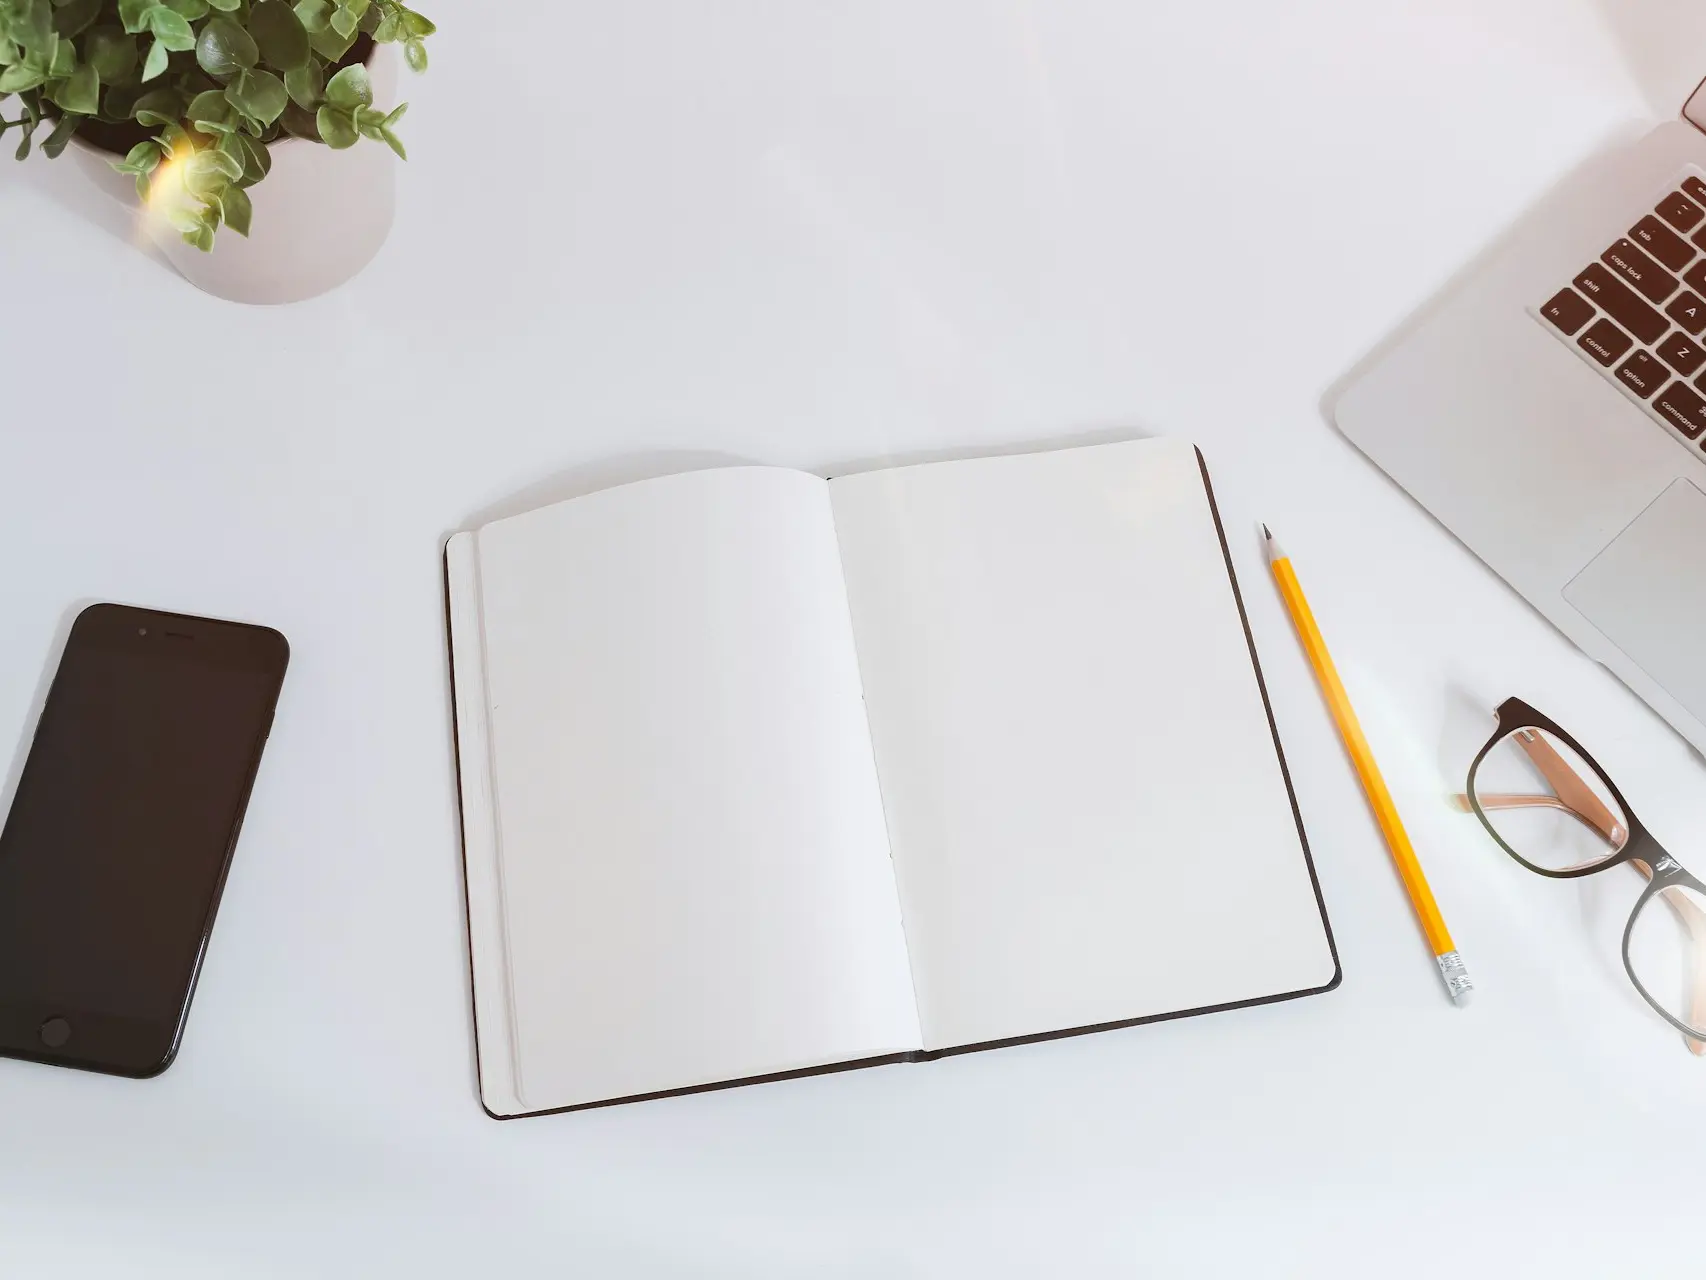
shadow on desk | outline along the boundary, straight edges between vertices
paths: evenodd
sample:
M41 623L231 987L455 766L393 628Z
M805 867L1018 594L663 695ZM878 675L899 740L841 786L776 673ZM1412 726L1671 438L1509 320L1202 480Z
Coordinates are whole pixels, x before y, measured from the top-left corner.
M1630 122L1614 130L1579 166L1564 175L1531 202L1518 219L1443 283L1439 288L1327 387L1317 404L1322 420L1337 433L1336 408L1345 391L1397 346L1443 310L1465 286L1484 275L1506 251L1530 234L1534 225L1556 201L1578 201L1585 204L1601 203L1605 176L1620 155L1651 131L1660 121L1650 119ZM1412 501L1395 482L1381 471L1382 478L1407 501ZM1678 99L1664 118L1674 118L1679 114L1682 100ZM1698 58L1706 71L1706 53Z
M1706 76L1706 8L1696 0L1597 0L1605 28L1614 36L1631 74L1655 114L1662 119L1675 115L1691 92Z
M0 155L0 192L8 188L36 190L70 219L87 224L130 247L177 279L177 273L140 228L135 211L117 202L85 173L82 167L105 163L93 155L78 156L70 148L56 160L34 152L25 162L13 162L10 145Z

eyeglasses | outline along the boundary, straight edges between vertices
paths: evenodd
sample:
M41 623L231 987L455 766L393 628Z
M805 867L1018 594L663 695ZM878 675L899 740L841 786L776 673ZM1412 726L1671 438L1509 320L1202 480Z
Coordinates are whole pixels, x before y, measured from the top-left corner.
M1623 935L1622 956L1630 980L1650 1006L1687 1037L1693 1052L1706 1056L1706 886L1684 869L1644 828L1605 773L1570 735L1522 701L1512 698L1498 707L1495 732L1470 765L1466 795L1456 797L1460 805L1472 810L1507 854L1532 872L1558 880L1585 877L1627 864L1649 881L1635 903Z

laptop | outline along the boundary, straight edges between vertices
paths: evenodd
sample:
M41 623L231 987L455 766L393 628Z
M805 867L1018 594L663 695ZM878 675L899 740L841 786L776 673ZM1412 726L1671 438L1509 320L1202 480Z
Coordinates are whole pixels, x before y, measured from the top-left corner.
M1441 298L1354 373L1330 408L1340 431L1586 653L1612 671L1706 754L1706 84L1687 101L1681 117L1601 156L1570 176Z

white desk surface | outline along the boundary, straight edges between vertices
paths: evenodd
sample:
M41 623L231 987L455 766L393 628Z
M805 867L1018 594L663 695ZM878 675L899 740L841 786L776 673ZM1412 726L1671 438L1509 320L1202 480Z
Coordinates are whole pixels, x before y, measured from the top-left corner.
M1651 829L1706 871L1706 768L1621 686L1566 645L1324 423L1321 398L1377 342L1573 164L1678 104L1706 68L1706 14L1684 0L1321 0L1167 4L1110 0L554 5L437 0L433 72L415 83L396 234L365 276L325 299L283 310L245 310L199 295L121 237L71 166L0 164L0 766L14 775L69 610L96 597L264 621L288 633L295 657L178 1065L147 1084L0 1062L0 1271L13 1276L1608 1276L1698 1272L1706 1166L1706 1065L1632 1002L1615 955L1590 954L1585 923L1601 901L1521 871L1445 803L1500 698L1518 692L1571 727L1610 767ZM970 1057L499 1125L481 1114L474 1087L440 589L440 540L469 522L621 478L733 458L818 468L1125 432L1187 434L1210 458L1344 964L1343 988L1323 998ZM1474 1008L1450 1008L1248 530L1259 515L1286 538L1481 990Z

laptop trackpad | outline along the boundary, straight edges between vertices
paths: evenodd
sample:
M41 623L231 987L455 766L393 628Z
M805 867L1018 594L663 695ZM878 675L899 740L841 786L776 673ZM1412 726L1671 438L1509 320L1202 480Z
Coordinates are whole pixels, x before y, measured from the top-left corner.
M1562 595L1698 720L1706 721L1706 571L1706 495L1686 480L1677 480L1566 587Z

